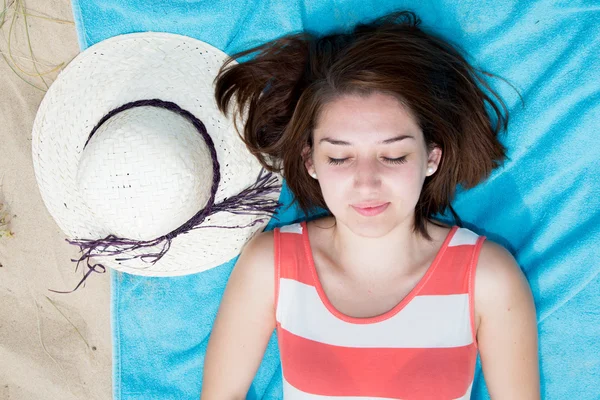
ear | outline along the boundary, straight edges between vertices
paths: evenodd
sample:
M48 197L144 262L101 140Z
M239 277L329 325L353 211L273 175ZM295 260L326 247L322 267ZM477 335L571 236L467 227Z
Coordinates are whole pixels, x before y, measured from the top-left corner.
M434 174L437 170L440 163L441 162L442 152L441 148L437 146L436 146L432 148L431 148L428 155L428 159L426 176L430 176Z
M304 164L308 172L308 174L312 176L312 175L316 174L316 172L314 168L314 165L312 155L312 150L310 146L306 144L302 151L302 158L304 162Z

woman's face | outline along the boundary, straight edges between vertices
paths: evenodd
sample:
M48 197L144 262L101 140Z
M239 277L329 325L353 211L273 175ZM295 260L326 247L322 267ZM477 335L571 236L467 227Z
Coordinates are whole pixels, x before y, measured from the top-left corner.
M441 150L437 147L429 151L425 144L422 131L408 110L394 97L386 94L376 93L368 96L348 95L342 96L326 104L313 131L313 149L311 157L306 147L306 167L310 175L316 173L326 204L338 222L344 224L355 234L366 237L381 237L402 223L412 223L414 211L426 176L434 174L441 158Z

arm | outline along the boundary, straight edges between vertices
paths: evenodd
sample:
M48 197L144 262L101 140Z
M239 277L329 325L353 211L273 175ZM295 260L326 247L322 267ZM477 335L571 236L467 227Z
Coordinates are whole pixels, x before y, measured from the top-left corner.
M477 336L484 378L492 400L540 400L540 382L538 352L538 337L535 305L529 285L523 273L510 253L502 247L492 242L485 241L480 254L475 279L475 302L480 321Z
M274 275L273 232L263 232L251 239L244 248L229 279L209 341L205 360L201 400L212 400L244 399L262 359L269 340L275 327L274 296Z

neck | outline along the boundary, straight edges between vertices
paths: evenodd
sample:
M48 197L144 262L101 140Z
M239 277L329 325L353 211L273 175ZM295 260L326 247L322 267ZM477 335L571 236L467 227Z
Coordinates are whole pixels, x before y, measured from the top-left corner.
M412 219L408 219L403 223L399 225L382 237L372 238L359 236L354 233L345 225L337 223L332 231L332 237L333 249L341 266L347 274L358 276L368 276L392 270L400 274L410 274L416 266L420 265L423 252L423 247L429 244L423 236L413 231Z

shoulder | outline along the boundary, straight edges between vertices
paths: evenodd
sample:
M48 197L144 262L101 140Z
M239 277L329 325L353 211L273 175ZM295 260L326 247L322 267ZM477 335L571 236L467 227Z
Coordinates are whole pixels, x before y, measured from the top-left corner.
M292 234L303 234L303 227L301 223L295 223L276 228L272 231L267 231L261 232L252 237L244 246L237 264L235 268L242 268L246 269L259 270L265 273L271 273L271 279L274 267L276 240L277 236Z
M524 276L513 255L504 247L490 240L484 240L478 259L476 274L476 280L484 291L488 289L493 291L508 290L514 289L514 285L521 283Z
M274 244L274 231L264 231L256 234L246 243L242 249L240 257L240 261L247 261L260 262L262 266L263 262L273 258Z
M241 285L253 287L257 289L270 286L274 283L274 232L272 231L256 233L244 246L236 263L230 279Z
M476 336L483 371L487 387L492 398L517 398L540 399L537 319L534 300L526 277L511 254L504 247L487 240L482 247L477 266L475 282L475 308L480 318Z
M490 240L485 240L480 251L475 274L475 296L476 312L479 323L487 318L492 318L498 314L517 306L532 302L531 293L528 281L512 254L502 246Z

